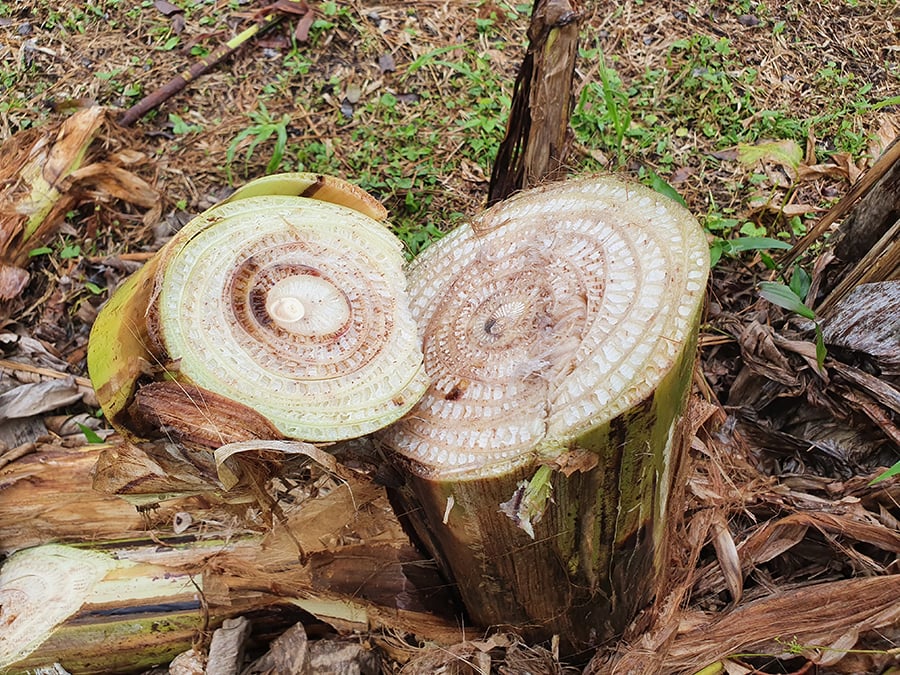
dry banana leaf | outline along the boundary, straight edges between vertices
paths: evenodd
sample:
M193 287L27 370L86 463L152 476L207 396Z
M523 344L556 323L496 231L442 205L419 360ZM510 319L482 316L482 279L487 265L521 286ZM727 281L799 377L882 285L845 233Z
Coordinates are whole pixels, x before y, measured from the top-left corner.
M113 198L128 202L146 210L145 220L152 223L160 214L159 194L147 182L123 166L123 156L106 154L98 137L113 129L106 108L92 107L77 112L59 124L24 131L9 138L0 147L0 301L17 297L27 286L29 276L25 268L30 251L47 243L54 236L66 213L86 199Z

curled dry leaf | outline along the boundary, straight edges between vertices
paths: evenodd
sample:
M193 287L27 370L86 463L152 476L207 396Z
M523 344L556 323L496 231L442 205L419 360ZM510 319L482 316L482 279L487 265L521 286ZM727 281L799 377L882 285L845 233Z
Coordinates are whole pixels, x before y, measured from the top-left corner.
M162 441L135 443L127 442L114 444L100 452L93 473L93 488L100 493L118 496L139 507L155 504L175 496L194 495L212 492L217 489L224 493L224 486L219 483L211 453L207 455L199 452L186 453L176 444ZM240 497L233 495L232 500L237 501Z
M104 128L112 130L105 107L94 106L77 112L59 124L26 130L10 137L0 147L0 300L7 300L17 296L26 287L28 276L24 270L29 251L46 243L54 236L66 213L86 199L121 200L147 210L145 218L148 222L157 219L160 211L159 194L146 181L117 165L112 156L105 159L102 144L93 142Z
M15 418L27 417L58 409L81 400L82 394L79 390L74 377L63 379L49 380L35 383L23 384L0 396L0 421Z
M718 516L713 523L712 541L720 568L724 577L727 588L735 604L739 603L743 594L743 575L740 560L736 546L727 524L721 514L717 514Z
M254 440L230 443L220 447L214 452L219 478L228 490L238 483L239 477L227 463L230 458L243 453L277 453L285 455L303 455L308 457L333 475L344 479L348 478L348 472L335 460L334 456L310 443L298 441L274 440Z

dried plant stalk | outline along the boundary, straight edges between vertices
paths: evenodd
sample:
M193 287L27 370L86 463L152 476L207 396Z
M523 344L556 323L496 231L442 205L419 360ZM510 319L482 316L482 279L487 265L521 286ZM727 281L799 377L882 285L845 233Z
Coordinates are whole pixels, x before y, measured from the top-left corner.
M516 79L506 135L499 148L492 172L487 204L492 205L521 189L534 186L544 180L561 178L565 175L564 166L570 137L569 120L572 103L573 75L576 61L581 16L569 0L535 0L528 32L529 46Z
M410 414L382 434L382 442L408 470L409 482L399 495L414 529L455 581L470 616L480 625L512 625L534 640L560 635L565 651L573 654L618 634L653 596L661 563L674 431L691 377L696 332L708 269L708 249L698 223L681 207L645 187L597 177L526 191L488 210L470 226L457 229L425 252L410 271L411 304L423 334L426 368L434 383Z
M250 613L256 631L272 633L298 621L297 606L340 630L361 631L374 627L421 636L422 640L450 643L464 635L443 609L449 605L436 570L415 551L392 515L383 491L369 481L352 477L335 481L313 471L316 497L304 498L306 488L299 488L284 502L286 521L271 528L244 514L244 508L214 502L208 495L173 500L142 515L123 500L93 491L89 474L101 450L93 445L76 448L44 446L0 470L0 673L21 673L58 662L74 673L140 672L203 640L226 617ZM296 538L310 555L305 566L297 559Z
M61 662L69 672L96 673L132 672L168 661L188 646L197 632L205 628L200 595L202 581L191 582L192 574L169 566L129 560L126 552L120 550L117 556L60 545L51 544L18 552L9 558L0 569L0 594L4 629L0 635L0 669L6 673L27 672ZM267 602L258 595L233 598L235 604L206 617L214 626L225 617L266 606Z

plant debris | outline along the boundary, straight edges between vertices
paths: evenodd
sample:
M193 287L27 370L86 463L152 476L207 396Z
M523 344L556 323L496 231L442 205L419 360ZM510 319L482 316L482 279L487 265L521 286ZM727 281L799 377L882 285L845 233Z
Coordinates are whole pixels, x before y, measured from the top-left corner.
M290 16L124 131L109 121L260 18L252 5L240 15L213 2L190 6L58 3L53 9L25 0L0 17L4 100L0 108L0 320L4 391L43 381L68 393L53 403L30 402L24 419L7 420L0 450L0 550L3 554L87 533L97 542L143 537L173 556L184 537L238 543L262 536L277 556L250 593L276 591L307 603L302 640L287 617L277 632L308 645L357 631L356 643L377 650L385 673L573 673L582 668L560 663L550 644L530 645L507 633L474 631L455 623L446 589L430 600L412 591L437 572L410 547L381 490L365 477L389 475L372 453L350 453L359 475L340 480L300 455L285 461L291 470L272 485L298 530L310 567L297 573L295 543L254 509L191 495L145 512L89 489L101 445L84 432L102 433L83 366L88 331L105 297L191 217L227 196L235 184L263 174L278 151L280 168L338 173L380 196L412 255L482 202L526 41L527 14L509 2L308 3L314 13ZM673 189L704 222L719 260L712 279L688 426L690 446L669 501L677 536L668 554L668 592L638 617L621 642L584 657L588 673L693 673L714 664L726 673L879 673L898 666L900 486L896 477L872 484L898 457L896 305L896 215L857 255L836 256L835 238L856 204L899 164L895 28L896 10L876 0L854 2L652 3L627 0L613 10L581 2L584 29L576 76L572 173L615 171L643 178L661 190ZM827 353L820 367L813 322L759 299L760 281L789 283L796 264L810 277L804 300L820 324ZM247 557L206 556L205 573L238 586L253 578L255 546L240 548ZM353 606L308 603L310 593L360 601ZM271 633L259 653L281 648ZM783 258L769 239L794 246ZM410 605L385 609L388 594Z

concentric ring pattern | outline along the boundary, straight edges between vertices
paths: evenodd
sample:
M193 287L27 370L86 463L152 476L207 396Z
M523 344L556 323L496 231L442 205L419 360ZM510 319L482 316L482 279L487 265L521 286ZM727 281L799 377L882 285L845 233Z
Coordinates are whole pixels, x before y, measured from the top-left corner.
M410 274L411 308L422 332L426 368L433 383L412 412L384 433L384 443L408 459L417 473L479 477L532 460L536 452L553 452L584 432L617 416L650 394L684 348L702 302L708 267L708 248L698 223L685 209L649 189L610 178L592 178L529 190L487 211L471 225L455 230L421 254Z
M407 411L425 390L426 382L415 325L409 312L400 243L385 226L350 208L302 197L268 195L222 204L199 217L167 260L158 300L160 333L168 356L178 363L179 373L198 385L257 409L288 437L314 441L332 441L359 436L381 428Z

